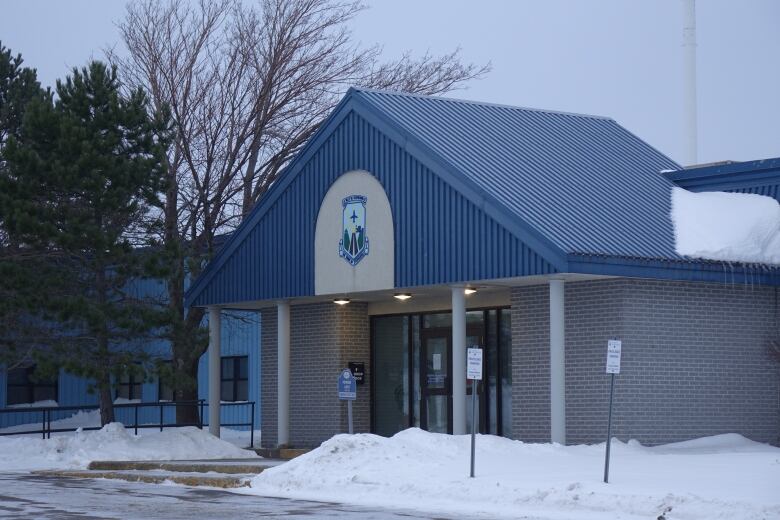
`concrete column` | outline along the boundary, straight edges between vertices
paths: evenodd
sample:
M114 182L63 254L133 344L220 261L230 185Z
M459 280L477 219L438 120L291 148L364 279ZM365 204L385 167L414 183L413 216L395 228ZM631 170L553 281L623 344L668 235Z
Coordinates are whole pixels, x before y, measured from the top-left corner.
M290 373L290 307L289 302L277 302L277 372L277 441L279 446L289 446Z
M564 280L550 280L549 287L550 347L550 401L551 423L551 441L565 445L566 439L565 394L565 315Z
M466 433L466 312L464 286L452 287L452 359L453 395L452 399L453 407L453 434L459 435Z
M216 437L220 437L221 377L221 316L219 307L208 307L209 323L208 376L209 432Z

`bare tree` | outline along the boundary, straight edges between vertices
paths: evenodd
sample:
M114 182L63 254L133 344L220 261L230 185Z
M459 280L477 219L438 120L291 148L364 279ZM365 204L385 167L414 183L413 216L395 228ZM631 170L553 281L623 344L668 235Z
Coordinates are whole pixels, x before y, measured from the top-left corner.
M142 0L129 4L126 18L118 24L128 54L108 52L130 88L142 87L154 101L154 108L170 107L178 134L168 154L169 189L166 195L164 243L172 256L172 269L168 276L168 304L175 323L170 332L175 369L189 377L190 385L177 385L176 399L194 399L198 360L207 347L205 336L199 329L203 318L203 309L184 310L183 299L186 276L196 277L214 250L215 235L232 230L264 194L282 170L317 129L350 84L425 94L444 93L486 73L490 67L462 63L458 50L442 56L426 54L417 60L407 53L396 61L382 62L379 46L363 47L355 43L346 24L365 8L360 2L333 0L260 0L253 5L237 0L201 0L192 3L181 0ZM179 419L193 419L184 414Z

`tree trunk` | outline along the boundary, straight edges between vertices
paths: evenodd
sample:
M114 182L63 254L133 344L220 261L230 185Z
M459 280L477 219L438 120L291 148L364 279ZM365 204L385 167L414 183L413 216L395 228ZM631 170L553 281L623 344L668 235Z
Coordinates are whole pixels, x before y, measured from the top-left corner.
M179 370L194 382L194 384L183 386L174 392L176 401L198 401L198 388L197 384L198 372L198 363L196 359L195 362L188 362ZM185 406L176 406L176 421L179 426L184 424L193 425L203 424L207 419L208 414L205 407L203 408L205 417L200 417L200 407L196 405L189 405Z
M99 382L99 402L100 410L101 426L114 422L115 420L113 401L111 393L111 388L110 375L106 372L101 376L101 380Z
M104 363L105 367L111 367L110 358L108 334L109 327L106 321L107 296L106 267L98 254L95 276L97 297L99 308L103 315L103 320L99 325L96 332L96 337L99 357ZM115 421L113 401L111 393L111 385L110 372L105 368L101 373L98 381L99 391L99 400L101 420L101 427Z

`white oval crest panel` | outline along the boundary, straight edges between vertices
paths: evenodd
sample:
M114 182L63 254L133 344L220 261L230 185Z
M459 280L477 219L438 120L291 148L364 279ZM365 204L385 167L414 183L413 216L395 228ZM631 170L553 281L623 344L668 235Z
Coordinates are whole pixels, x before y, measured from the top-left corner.
M342 204L343 208L342 215L342 221L343 235L339 242L339 255L345 259L350 265L355 266L365 256L369 253L369 243L366 230L366 209L367 197L362 195L351 195L343 199Z
M375 177L366 171L351 171L340 176L330 187L321 204L315 228L315 294L331 294L346 295L350 293L383 289L392 289L394 285L394 230L390 205L383 187Z

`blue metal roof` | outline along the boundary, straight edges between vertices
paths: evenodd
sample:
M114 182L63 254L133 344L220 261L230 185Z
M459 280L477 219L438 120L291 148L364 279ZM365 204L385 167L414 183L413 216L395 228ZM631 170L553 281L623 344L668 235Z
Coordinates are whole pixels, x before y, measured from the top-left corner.
M665 176L681 187L695 192L706 191L725 191L757 194L772 197L780 202L780 158L765 159L741 162L728 162L665 172Z
M397 93L362 90L354 93L406 130L426 147L428 153L436 153L456 171L466 177L566 253L585 253L611 256L680 259L675 252L672 226L669 216L671 182L658 173L662 170L680 168L677 164L609 118Z
M719 263L686 259L675 252L670 210L672 181L660 172L681 167L609 118L352 88L186 293L186 305L204 305L313 295L313 226L324 194L339 175L356 168L373 173L387 191L396 224L395 287L566 272L690 280L726 281ZM737 266L728 279L780 283L776 272L752 272ZM296 237L298 247L280 251L275 238L281 234ZM488 237L489 249L480 244Z

